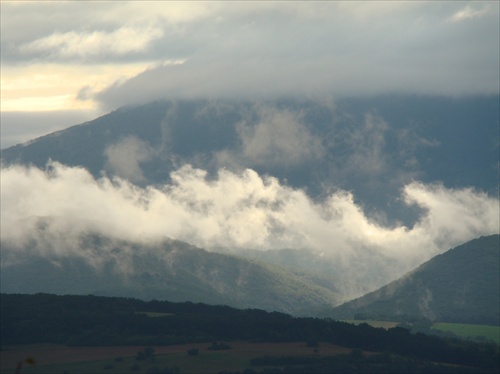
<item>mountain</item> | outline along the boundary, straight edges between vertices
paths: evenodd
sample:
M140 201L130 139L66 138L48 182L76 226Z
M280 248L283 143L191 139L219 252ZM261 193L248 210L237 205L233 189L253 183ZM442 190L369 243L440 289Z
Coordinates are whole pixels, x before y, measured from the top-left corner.
M410 253L415 247L393 248L409 242L394 240L399 230L413 241L413 226L425 228L430 218L424 200L402 198L402 189L413 181L431 184L429 192L473 186L486 194L479 201L498 192L498 95L468 98L450 98L407 96L333 100L278 100L262 102L193 100L161 101L139 106L123 107L97 119L1 151L2 174L11 176L2 180L2 248L2 288L7 292L71 292L201 301L298 313L340 304L346 296L359 295L389 282L441 250L432 234L424 239L430 250ZM496 232L496 221L479 209L470 209L472 219L485 216L494 229L482 223L469 225L464 239ZM208 252L185 244L145 243L140 235L154 236L158 241L170 237L206 248ZM42 236L35 217L54 219ZM461 226L450 234L451 247L461 241ZM31 169L8 167L15 164L32 165L45 169L44 173ZM471 204L467 198L452 199L452 205ZM215 247L230 247L229 253L217 254ZM439 221L433 232L447 225ZM10 249L8 239L20 246ZM50 159L68 166L48 164ZM247 247L264 252L242 251ZM89 174L71 166L82 166Z
M162 101L139 106L123 107L92 121L41 137L32 141L2 150L2 164L31 164L43 168L50 159L71 166L83 166L96 177L106 174L119 176L141 185L169 183L171 172L186 164L214 173L223 168L235 171L250 167L261 175L271 175L293 187L304 189L311 197L325 194L325 188L340 188L351 191L369 211L385 211L389 217L405 220L411 215L398 198L403 185L415 179L426 182L440 181L450 187L474 186L488 193L498 193L498 175L496 171L499 150L498 137L500 111L498 95L468 98L452 98L417 96L385 96L361 99L317 100L281 100L262 102L251 102L195 100Z
M340 295L332 289L314 282L313 278L304 274L295 274L282 268L223 254L209 252L178 241L168 240L155 244L136 244L95 235L88 235L80 239L76 255L34 255L30 248L14 249L2 244L1 293L22 293L89 294L107 296L135 297L145 300L157 299L173 301L187 301L226 305L243 308L256 308L299 314L303 311L321 305L338 305L341 300Z
M373 292L334 308L332 317L342 319L350 318L363 319L408 320L425 318L434 321L499 325L500 311L500 235L493 235L476 239L459 246L433 258L405 276Z

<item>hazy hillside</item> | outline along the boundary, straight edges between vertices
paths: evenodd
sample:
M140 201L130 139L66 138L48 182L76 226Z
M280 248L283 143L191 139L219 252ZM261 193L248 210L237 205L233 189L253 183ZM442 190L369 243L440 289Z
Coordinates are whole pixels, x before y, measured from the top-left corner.
M433 258L405 276L377 290L362 297L342 305L334 309L332 315L337 318L344 318L402 320L425 318L435 321L451 322L477 323L498 325L500 316L500 235L493 235L476 239L459 246Z
M88 236L80 240L78 251L74 256L55 255L43 256L23 253L25 249L13 249L2 245L1 292L14 293L32 293L43 292L61 294L87 294L111 296L136 297L145 300L158 299L162 300L203 302L211 304L222 304L245 308L249 307L280 311L295 314L320 305L337 305L341 300L340 295L326 284L318 285L311 276L295 274L277 267L228 255L208 252L178 241L167 241L154 245L141 245L95 236Z
M241 257L259 261L265 263L272 264L289 271L307 276L315 282L330 289L334 288L346 301L364 294L386 284L390 274L380 269L388 269L392 266L397 266L394 260L379 253L366 249L358 255L370 258L369 264L365 261L351 261L347 267L340 259L306 249L296 249L290 248L264 251L248 249L240 249L234 252ZM232 251L219 248L214 250L225 253ZM312 315L316 314L315 309L311 309L307 312Z

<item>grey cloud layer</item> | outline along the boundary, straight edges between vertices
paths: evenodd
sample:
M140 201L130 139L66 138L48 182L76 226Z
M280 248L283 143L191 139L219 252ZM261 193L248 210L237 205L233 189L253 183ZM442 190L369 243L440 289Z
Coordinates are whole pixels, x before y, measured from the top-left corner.
M100 3L98 7L78 2L74 4L35 5L36 11L20 4L5 4L2 26L2 60L10 62L50 61L58 63L71 59L76 63L121 63L132 60L148 61L159 65L124 83L117 83L96 96L107 108L164 97L235 97L263 97L285 95L320 95L327 92L337 95L373 94L387 92L407 92L454 95L499 92L499 4L495 2L385 2L231 3L149 3L143 6L138 3ZM24 18L32 22L30 30L18 30L13 22ZM163 61L186 60L182 66L162 66ZM45 10L50 16L46 22L40 15ZM72 23L66 18L71 11Z
M455 95L498 92L499 74L498 67L498 8L490 5L480 16L454 20L453 15L460 9L443 6L439 10L434 6L397 10L383 16L357 16L335 6L327 7L325 14L304 19L278 17L272 22L261 15L238 24L223 24L230 32L218 32L214 37L207 37L205 46L188 58L185 64L175 67L165 66L152 69L124 83L109 88L96 97L108 107L135 102L138 96L146 99L180 97L266 97L334 94L339 96L396 92ZM211 30L215 27L208 23L207 28Z

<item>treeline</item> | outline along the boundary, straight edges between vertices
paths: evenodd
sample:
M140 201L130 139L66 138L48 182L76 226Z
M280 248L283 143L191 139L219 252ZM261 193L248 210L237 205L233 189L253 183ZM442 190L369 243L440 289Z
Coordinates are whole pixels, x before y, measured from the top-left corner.
M308 342L313 346L315 342L325 342L367 351L381 352L437 362L487 368L499 368L499 347L493 343L476 343L455 339L449 339L421 334L412 334L409 330L399 327L387 330L363 324L358 326L329 319L299 318L280 313L252 309L240 310L224 306L213 306L191 303L173 303L165 301L152 301L148 302L132 299L89 296L58 296L46 294L26 295L0 294L0 341L2 345L15 344L52 343L79 346L146 345L163 345L201 342L243 340L262 342Z
M252 369L244 371L243 374L260 374L271 373L275 374L330 373L395 373L399 374L410 373L457 373L470 374L471 367L463 367L452 365L440 364L407 357L392 355L386 352L385 353L370 355L364 355L361 350L355 349L351 353L332 356L267 356L251 359ZM491 370L486 370L483 372L488 372Z

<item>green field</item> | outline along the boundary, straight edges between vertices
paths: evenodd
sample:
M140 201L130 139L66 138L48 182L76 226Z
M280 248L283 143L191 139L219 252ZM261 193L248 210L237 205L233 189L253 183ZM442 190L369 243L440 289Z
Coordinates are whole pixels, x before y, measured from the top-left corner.
M474 338L479 337L484 337L487 339L495 341L498 344L500 344L500 327L498 326L477 325L469 324L441 323L436 323L432 325L432 329L443 331L447 331L451 332L460 337L464 337L465 338L470 337Z
M142 314L145 315L149 317L160 317L168 316L172 316L176 315L172 313L154 312L145 312L139 311L134 313L138 314Z
M387 329L392 328L397 326L400 322L387 321L371 320L342 320L342 322L344 322L352 324L357 325L365 323L373 327L378 328L382 328Z
M437 330L447 332L451 332L457 336L463 338L472 338L483 337L489 340L493 340L500 345L500 327L498 326L479 325L469 324L443 323L434 323L431 328ZM345 322L357 325L365 323L373 327L389 329L397 326L401 322L371 320L342 320Z

